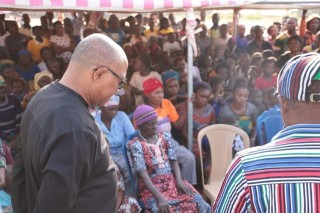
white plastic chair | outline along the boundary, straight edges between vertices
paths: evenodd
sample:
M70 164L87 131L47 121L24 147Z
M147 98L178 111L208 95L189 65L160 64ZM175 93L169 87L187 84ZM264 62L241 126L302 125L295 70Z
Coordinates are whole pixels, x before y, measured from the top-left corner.
M198 144L199 148L200 156L202 156L202 137L207 136L210 145L211 163L211 171L208 179L208 183L204 183L203 159L204 158L200 157L203 188L203 191L206 196L208 196L211 201L212 205L220 190L221 184L226 174L226 172L232 160L232 154L233 142L235 138L236 134L238 134L242 137L243 143L245 149L250 147L250 140L247 134L241 129L237 127L229 125L221 124L216 124L205 127L198 134Z

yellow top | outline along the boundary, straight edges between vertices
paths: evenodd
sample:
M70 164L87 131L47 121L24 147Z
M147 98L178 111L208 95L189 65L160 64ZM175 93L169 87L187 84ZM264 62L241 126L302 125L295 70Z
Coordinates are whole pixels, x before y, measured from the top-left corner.
M36 63L40 63L42 60L40 53L41 48L46 47L50 47L50 42L47 38L43 38L43 42L41 43L37 41L34 39L30 40L27 45L27 49L31 54L33 59Z

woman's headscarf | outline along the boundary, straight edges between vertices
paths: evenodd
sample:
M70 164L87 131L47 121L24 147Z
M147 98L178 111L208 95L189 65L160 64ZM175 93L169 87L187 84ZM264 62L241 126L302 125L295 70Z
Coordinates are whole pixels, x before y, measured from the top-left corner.
M162 84L158 79L154 78L150 78L146 80L143 83L143 89L144 95L147 95L151 93L157 89L159 88L163 88Z
M179 82L180 77L179 73L173 70L169 70L165 72L161 75L162 81L164 85L165 86L169 81L174 80L178 80Z
M104 104L104 107L117 106L119 105L120 101L120 97L117 95L113 95L110 99L109 101Z
M37 92L40 88L40 87L38 83L41 78L45 76L46 76L53 80L53 76L52 73L51 73L48 71L41 71L43 72L36 73L34 79L34 88Z

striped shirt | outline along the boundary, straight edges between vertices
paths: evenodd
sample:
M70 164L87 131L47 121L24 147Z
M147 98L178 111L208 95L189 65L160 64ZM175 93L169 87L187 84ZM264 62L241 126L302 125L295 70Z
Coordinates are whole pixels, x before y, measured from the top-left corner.
M320 212L320 125L316 124L301 124L288 127L283 130L272 139L272 142L264 146L248 149L241 152L233 161L230 166L213 207L213 212L221 213L260 212L298 213L299 212Z
M22 109L20 102L15 96L10 95L6 95L4 99L4 102L0 103L0 137L3 141L10 142L11 142L9 138L14 137L19 133L20 129L20 123L23 112Z

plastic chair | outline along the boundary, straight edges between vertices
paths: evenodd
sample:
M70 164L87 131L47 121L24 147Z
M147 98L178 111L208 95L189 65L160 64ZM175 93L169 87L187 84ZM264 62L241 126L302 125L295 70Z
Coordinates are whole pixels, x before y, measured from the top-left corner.
M257 123L256 127L258 138L259 145L263 145L270 142L273 136L277 134L282 128L283 130L283 121L281 116L281 112L279 107L274 107L262 113L257 119Z
M200 162L202 176L203 190L204 194L211 200L212 205L214 201L219 192L222 182L226 174L226 172L232 160L232 154L233 142L235 138L236 134L239 134L242 138L245 149L250 147L250 140L247 134L241 129L237 127L229 125L221 124L216 124L205 127L198 134L198 142L200 154L202 157L202 137L207 136L210 145L211 161L211 171L208 179L208 183L204 182L203 160L200 156Z

